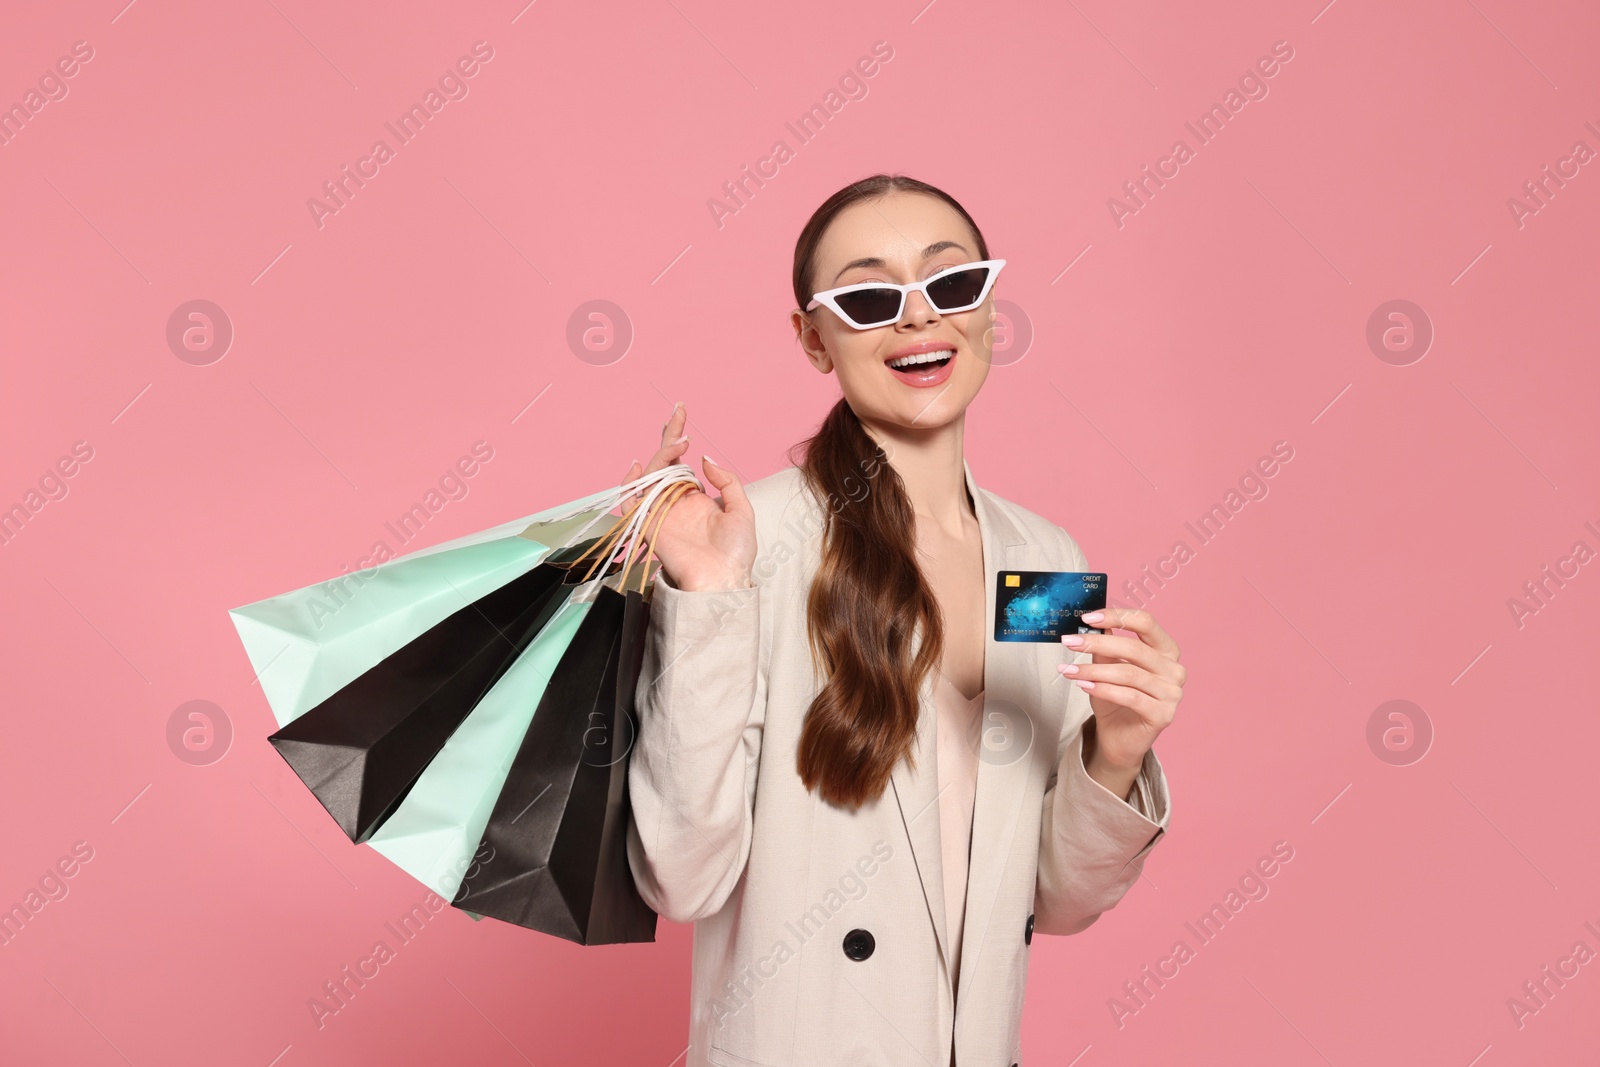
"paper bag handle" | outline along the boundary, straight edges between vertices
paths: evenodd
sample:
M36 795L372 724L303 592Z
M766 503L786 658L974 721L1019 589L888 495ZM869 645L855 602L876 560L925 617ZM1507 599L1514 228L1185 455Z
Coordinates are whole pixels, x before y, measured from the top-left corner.
M645 590L649 556L654 552L655 540L669 510L683 495L692 489L687 483L678 482L669 487L650 515L645 518L646 536L642 539L643 551L641 560L639 593L643 595ZM632 556L623 564L623 574L632 564ZM653 530L648 529L651 517L655 517L655 526Z
M570 570L591 554L596 557L582 580L587 583L602 563L612 558L619 543L626 540L623 568L624 577L643 544L643 560L647 565L641 568L640 593L644 592L649 556L653 550L655 532L647 537L640 537L651 518L656 518L656 531L665 517L665 512L684 493L699 486L688 465L677 464L618 488L624 492L631 486L654 481L643 500L633 501L606 535L569 565Z

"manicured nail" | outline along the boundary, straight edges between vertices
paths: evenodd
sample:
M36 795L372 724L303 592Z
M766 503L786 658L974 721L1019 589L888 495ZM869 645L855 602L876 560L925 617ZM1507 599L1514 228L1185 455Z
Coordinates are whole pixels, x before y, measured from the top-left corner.
M1095 611L1086 613L1081 616L1082 620L1089 623L1095 623L1100 622L1103 618L1103 612L1099 611Z
M1057 670L1064 674L1075 674L1080 670L1077 664L1058 664Z
M702 460L714 466L720 466L713 460L708 455L702 454Z
M1092 689L1095 687L1095 683L1091 681L1083 679L1075 679L1075 684L1086 690Z
M1066 645L1075 647L1083 644L1083 635L1071 634L1073 635L1063 635L1062 639L1062 643Z
M669 445L674 446L685 442L690 439L688 435L684 435L670 442Z

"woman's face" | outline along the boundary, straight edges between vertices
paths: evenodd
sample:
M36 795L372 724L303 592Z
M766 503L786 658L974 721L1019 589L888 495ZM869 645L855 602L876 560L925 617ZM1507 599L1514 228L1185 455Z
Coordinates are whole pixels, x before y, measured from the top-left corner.
M919 292L908 294L899 321L860 331L820 304L809 313L791 313L797 337L811 362L822 372L837 372L844 397L864 424L911 429L933 429L959 419L984 382L990 367L996 283L983 303L969 311L942 315ZM878 200L853 204L835 216L819 243L809 283L812 293L872 281L906 284L923 280L944 269L982 258L971 230L962 217L941 199L923 194L895 191ZM902 374L888 365L906 349L928 341L953 353L949 365L929 382L916 380L929 374L926 363Z

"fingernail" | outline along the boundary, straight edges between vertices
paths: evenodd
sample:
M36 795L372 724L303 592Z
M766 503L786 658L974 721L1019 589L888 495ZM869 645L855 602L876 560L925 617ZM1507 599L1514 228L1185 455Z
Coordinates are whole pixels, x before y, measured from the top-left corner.
M681 409L684 405L682 400L676 402L674 408L674 413L679 409Z
M1083 644L1083 639L1082 635L1063 635L1062 639L1062 643L1069 646L1078 646Z
M1092 689L1095 687L1095 683L1091 681L1083 679L1075 679L1075 684L1086 690Z
M690 439L688 435L684 435L668 443L674 446L685 442Z
M1074 674L1078 672L1079 668L1076 664L1058 664L1057 670L1064 674Z
M708 455L702 454L702 460L706 462L710 463L714 466L720 466L713 460Z
M1100 622L1103 618L1103 612L1099 611L1094 611L1081 615L1083 621L1091 623Z

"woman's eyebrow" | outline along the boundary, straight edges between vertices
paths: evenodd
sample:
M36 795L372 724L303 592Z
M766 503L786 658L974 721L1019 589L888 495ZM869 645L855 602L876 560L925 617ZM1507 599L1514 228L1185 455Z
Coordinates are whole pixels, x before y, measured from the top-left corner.
M857 267L880 268L887 266L886 261L879 257L865 257L851 261L835 274L835 282L844 272ZM948 249L958 249L970 255L967 249L958 242L946 240L934 243L925 248L921 254L924 259L928 258Z

